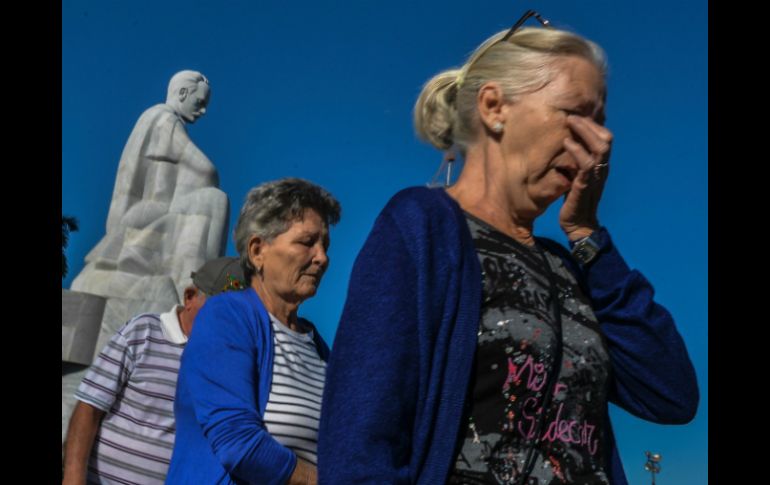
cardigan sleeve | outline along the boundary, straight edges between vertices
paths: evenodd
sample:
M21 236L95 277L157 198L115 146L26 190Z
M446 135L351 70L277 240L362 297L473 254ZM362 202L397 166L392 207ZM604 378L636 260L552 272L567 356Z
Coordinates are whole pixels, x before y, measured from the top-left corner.
M346 302L336 334L327 370L319 432L318 456L319 484L411 483L409 471L410 446L416 401L418 355L416 270L401 233L390 215L383 213L378 218L353 267Z
M602 228L599 234L600 250L596 259L579 270L593 305L593 309L608 343L613 376L610 382L609 400L639 418L663 424L685 424L694 418L699 400L699 394L695 372L683 340L670 313L662 306L654 301L654 288L640 272L630 269L613 243L606 229Z
M266 430L257 402L259 379L260 344L265 342L245 312L223 298L214 297L207 301L197 316L193 334L184 352L183 367L195 415L214 454L228 473L250 483L285 484L296 466L296 454L277 442Z

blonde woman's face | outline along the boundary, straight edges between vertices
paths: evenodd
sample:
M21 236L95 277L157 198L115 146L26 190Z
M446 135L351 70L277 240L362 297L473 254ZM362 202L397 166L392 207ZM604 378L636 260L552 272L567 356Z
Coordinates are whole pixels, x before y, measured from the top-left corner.
M583 141L568 128L567 116L571 114L588 117L602 125L604 120L604 84L601 74L592 63L580 57L565 57L555 62L555 75L546 86L537 91L518 96L516 100L504 106L505 128L501 142L508 180L509 188L539 209L544 209L569 190L578 168L578 162L564 149L564 138L570 138L579 143Z

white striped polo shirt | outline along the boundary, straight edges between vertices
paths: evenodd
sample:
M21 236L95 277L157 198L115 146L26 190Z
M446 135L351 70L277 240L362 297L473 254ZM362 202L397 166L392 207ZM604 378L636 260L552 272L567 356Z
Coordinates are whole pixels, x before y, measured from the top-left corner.
M175 426L173 407L180 360L187 339L181 332L175 306L170 312L162 314L141 314L129 321L115 334L97 357L75 393L76 398L101 410L106 414L96 435L89 462L88 483L143 484L162 484L165 480L174 444Z
M274 355L272 383L267 405L263 418L267 431L280 443L294 451L297 456L315 465L317 461L317 440L322 396L325 378L326 364L319 356L313 340L313 332L301 333L289 329L270 314L271 321L274 332Z

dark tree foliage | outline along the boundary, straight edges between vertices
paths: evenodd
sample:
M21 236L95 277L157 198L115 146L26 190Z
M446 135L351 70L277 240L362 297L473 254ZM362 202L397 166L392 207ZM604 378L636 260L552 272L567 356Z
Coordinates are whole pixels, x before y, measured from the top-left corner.
M77 231L78 229L78 223L76 218L68 216L62 216L62 262L61 279L67 276L68 268L65 251L67 246L70 232Z

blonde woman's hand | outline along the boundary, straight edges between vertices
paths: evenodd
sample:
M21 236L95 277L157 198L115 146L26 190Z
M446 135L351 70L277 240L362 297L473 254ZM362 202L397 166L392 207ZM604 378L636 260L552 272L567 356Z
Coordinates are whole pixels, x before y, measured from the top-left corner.
M564 140L564 147L578 163L579 168L570 190L565 196L559 215L559 224L571 242L588 236L599 227L597 215L598 206L609 171L609 160L613 136L609 130L588 117L571 115L566 120L577 140L570 136Z

